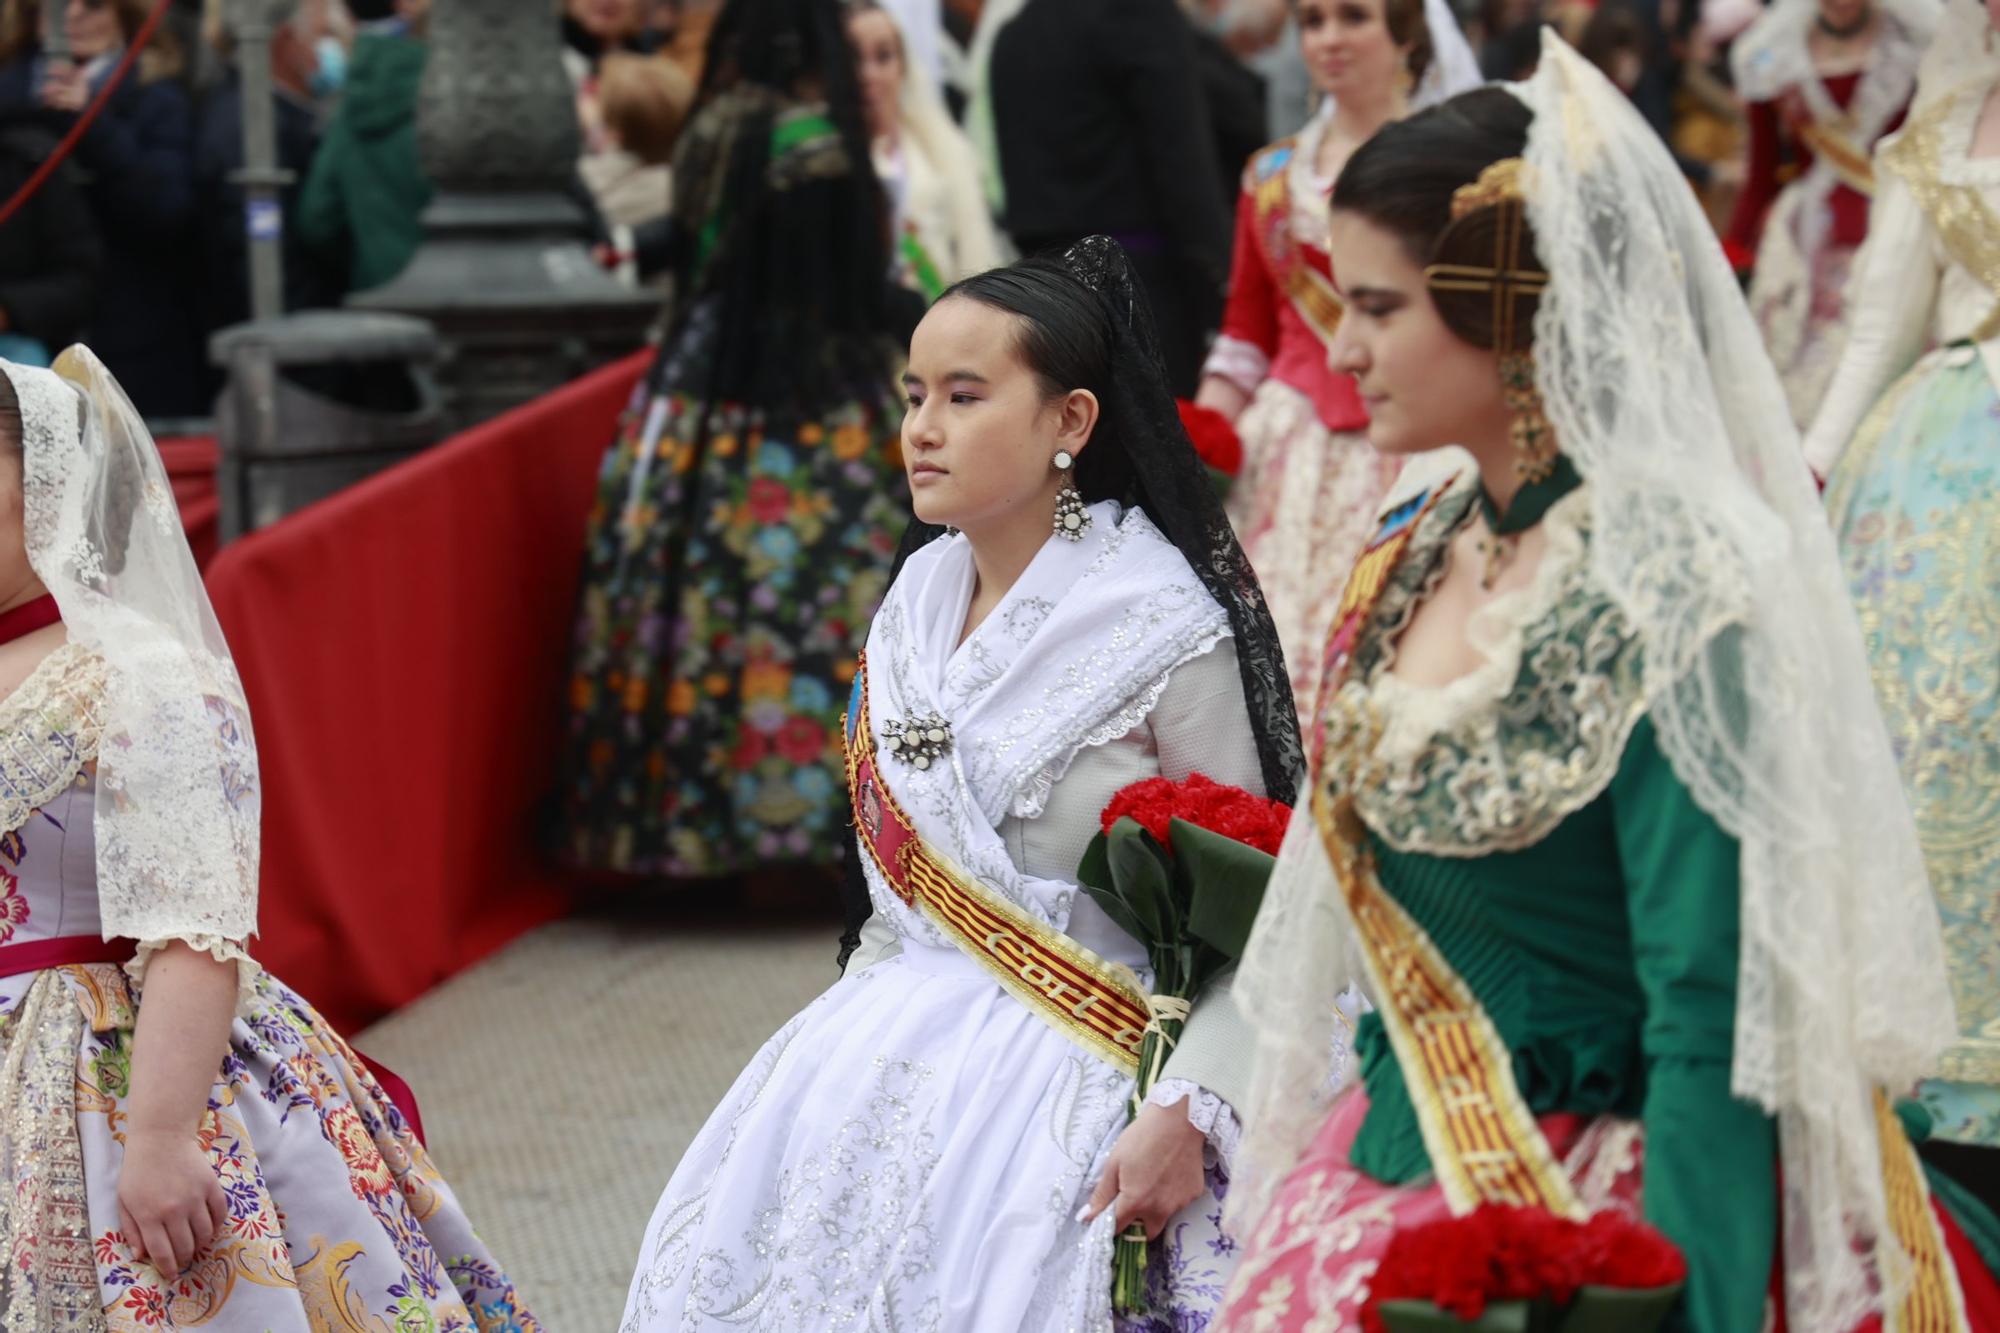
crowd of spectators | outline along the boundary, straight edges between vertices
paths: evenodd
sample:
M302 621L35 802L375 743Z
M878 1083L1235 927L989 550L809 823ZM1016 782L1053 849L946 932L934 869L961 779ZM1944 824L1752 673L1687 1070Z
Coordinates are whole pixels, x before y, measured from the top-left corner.
M1229 261L1230 217L1244 159L1270 139L1297 129L1313 109L1287 0L880 0L896 22L906 77L964 127L956 143L974 157L996 232L1022 253L1100 230L1121 238L1146 278L1178 387L1187 388L1217 318ZM204 353L208 334L250 315L242 141L244 81L221 0L172 0L166 17L66 163L0 231L0 354L37 361L79 337L93 343L150 417L204 414L218 385ZM395 279L418 247L432 187L422 168L416 130L429 0L296 0L280 13L269 54L278 161L291 177L281 197L286 307L325 306ZM598 231L599 253L629 281L647 281L632 242L669 214L673 147L694 100L718 0L564 0L549 26L574 86L581 152L573 189ZM1721 218L1741 177L1742 114L1728 92L1726 42L1759 12L1752 0L1464 0L1461 16L1491 78L1521 78L1533 68L1540 25L1554 23L1613 76L1661 133ZM6 0L0 11L0 190L11 196L115 71L149 15L149 0Z

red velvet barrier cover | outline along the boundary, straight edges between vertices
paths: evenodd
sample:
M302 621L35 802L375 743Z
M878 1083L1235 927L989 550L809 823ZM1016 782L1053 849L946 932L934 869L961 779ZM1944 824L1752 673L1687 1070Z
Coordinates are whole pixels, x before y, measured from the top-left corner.
M248 689L264 782L259 959L345 1031L355 1031L566 907L564 884L535 854L536 807L550 788L583 538L600 459L646 360L641 352L229 545L210 564L206 583Z

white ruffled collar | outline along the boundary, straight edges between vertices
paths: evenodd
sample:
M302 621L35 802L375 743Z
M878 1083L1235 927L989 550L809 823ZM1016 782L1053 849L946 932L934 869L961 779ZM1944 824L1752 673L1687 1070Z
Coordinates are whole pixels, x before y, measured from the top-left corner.
M1106 501L1090 506L1091 522L1081 542L1052 537L975 631L958 642L975 581L970 544L962 534L938 540L910 557L870 634L871 696L882 695L880 718L933 710L951 724L953 766L988 821L1036 815L1078 751L1116 739L1144 720L1171 671L1232 633L1226 613L1181 553L1141 510ZM913 778L920 786L945 776L941 773Z

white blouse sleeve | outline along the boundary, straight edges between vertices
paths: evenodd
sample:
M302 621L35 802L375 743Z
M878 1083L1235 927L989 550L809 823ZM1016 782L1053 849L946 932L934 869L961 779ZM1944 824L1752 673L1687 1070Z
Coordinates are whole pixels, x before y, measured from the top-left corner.
M1877 171L1878 192L1871 213L1869 234L1848 287L1853 307L1847 346L1804 444L1805 459L1817 477L1827 477L1880 395L1922 355L1933 324L1941 277L1930 222L1908 186L1891 171Z

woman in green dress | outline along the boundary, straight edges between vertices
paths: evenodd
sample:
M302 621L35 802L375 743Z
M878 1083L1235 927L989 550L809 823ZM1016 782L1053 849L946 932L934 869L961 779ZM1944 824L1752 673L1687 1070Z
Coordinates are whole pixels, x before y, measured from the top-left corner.
M1682 1250L1690 1272L1674 1325L1704 1333L1758 1333L1771 1305L1792 1331L2000 1327L2000 1296L1978 1254L1994 1220L1943 1178L1927 1178L1894 1107L1954 1034L1934 911L1835 558L1775 375L1698 205L1655 136L1603 77L1552 36L1531 83L1470 93L1386 130L1354 155L1333 192L1332 236L1347 313L1332 356L1360 382L1377 448L1407 455L1459 441L1466 451L1416 461L1351 578L1328 646L1310 816L1295 820L1236 987L1259 1026L1258 1066L1234 1211L1248 1241L1219 1329L1356 1330L1377 1266L1397 1232L1489 1204L1534 1206L1577 1219L1610 1208L1642 1214ZM1322 1090L1346 981L1358 978L1373 1005L1353 1034L1357 1080L1329 1103Z

